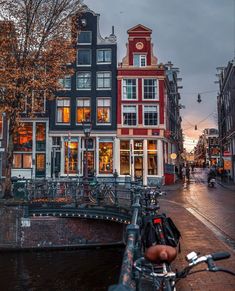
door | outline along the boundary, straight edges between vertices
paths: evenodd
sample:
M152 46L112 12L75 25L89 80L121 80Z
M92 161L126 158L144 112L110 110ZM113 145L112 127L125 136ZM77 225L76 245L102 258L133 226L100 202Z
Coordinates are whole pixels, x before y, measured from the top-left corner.
M45 164L46 164L45 162L46 158L44 153L37 153L36 156L36 171L35 176L38 177L45 177Z
M135 156L134 159L134 173L135 177L140 178L144 177L143 176L143 156Z

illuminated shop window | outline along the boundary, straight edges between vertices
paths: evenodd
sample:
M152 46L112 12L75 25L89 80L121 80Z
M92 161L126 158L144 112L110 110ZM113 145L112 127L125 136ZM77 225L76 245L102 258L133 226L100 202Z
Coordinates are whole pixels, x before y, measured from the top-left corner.
M110 98L98 98L97 101L97 123L102 123L102 124L106 123L110 123L110 115L111 107L110 109L111 102Z
M157 99L157 80L155 79L144 79L143 81L144 85L143 88L144 86L144 91L143 98L146 99Z
M57 123L70 123L70 99L66 98L58 98L57 101Z
M113 142L100 142L99 145L99 173L102 174L112 174L113 172Z
M28 154L22 153L15 153L13 156L13 168L21 168L28 169L32 168L32 154L26 153Z
M41 153L37 153L39 154L36 154L36 171L39 172L44 172L45 170L45 163L46 159L45 154Z
M0 114L0 140L3 136L3 117L1 113Z
M77 123L81 123L85 121L90 121L91 117L91 110L90 103L90 99L86 98L88 99L77 99Z
M91 72L87 71L88 72L77 72L77 89L80 90L90 90L91 88Z
M28 152L32 151L32 129L33 131L32 123L25 123L21 125L18 130L14 137L13 141L14 147L14 151L19 151Z
M36 123L36 151L45 151L46 147L46 123Z
M78 172L78 142L74 142L73 141L69 142L65 142L65 154L64 158L65 172L67 174L77 174Z
M120 174L123 175L130 175L130 141L126 141L122 140L120 142Z
M123 79L122 86L123 91L122 94L122 99L125 100L136 100L137 98L137 85L136 87L137 82L136 79Z
M157 141L153 140L148 140L148 175L157 175Z

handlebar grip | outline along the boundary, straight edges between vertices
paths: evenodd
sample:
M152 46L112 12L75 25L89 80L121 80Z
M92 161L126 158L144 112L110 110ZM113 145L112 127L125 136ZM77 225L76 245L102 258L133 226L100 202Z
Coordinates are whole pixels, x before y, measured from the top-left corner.
M211 254L212 259L215 261L229 258L230 257L230 253L226 252L219 252Z

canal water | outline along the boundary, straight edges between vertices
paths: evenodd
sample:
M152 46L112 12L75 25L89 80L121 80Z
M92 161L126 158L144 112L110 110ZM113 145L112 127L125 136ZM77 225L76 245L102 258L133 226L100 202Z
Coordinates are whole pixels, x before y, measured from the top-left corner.
M66 251L23 252L4 253L0 253L0 290L3 291L87 291L98 291L107 290L109 286L118 282L124 248L103 248L99 249L93 249Z

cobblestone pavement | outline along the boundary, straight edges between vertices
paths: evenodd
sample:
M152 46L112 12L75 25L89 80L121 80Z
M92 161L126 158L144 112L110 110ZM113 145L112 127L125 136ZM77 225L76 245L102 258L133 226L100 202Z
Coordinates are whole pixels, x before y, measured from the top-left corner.
M182 234L181 247L181 252L174 263L173 268L182 269L186 264L185 255L192 251L200 252L202 255L220 251L227 251L231 253L231 258L229 259L217 262L217 265L225 267L235 271L235 252L230 249L227 245L218 239L212 231L205 226L202 222L197 219L181 205L174 203L174 201L160 200L161 210L165 212L172 217ZM202 273L197 273L181 280L177 285L177 290L185 291L192 290L220 291L222 290L226 291L235 290L235 277L221 272L216 273L208 272L204 272ZM199 268L206 268L206 265L202 264Z

